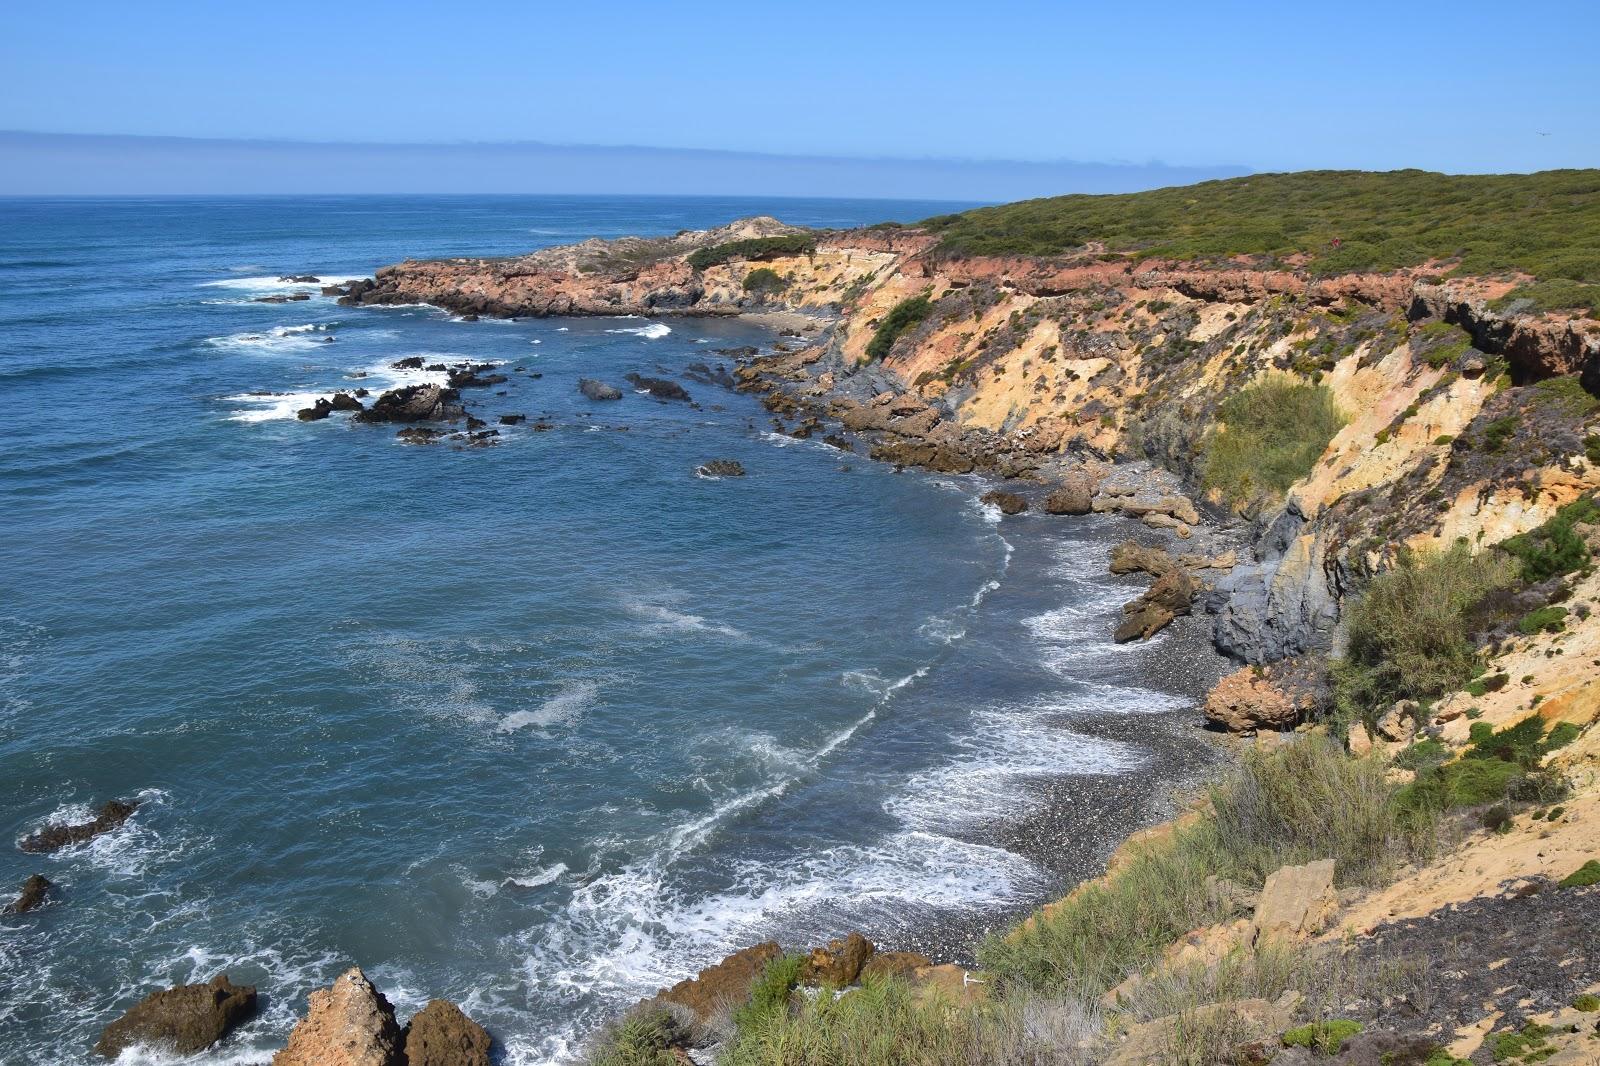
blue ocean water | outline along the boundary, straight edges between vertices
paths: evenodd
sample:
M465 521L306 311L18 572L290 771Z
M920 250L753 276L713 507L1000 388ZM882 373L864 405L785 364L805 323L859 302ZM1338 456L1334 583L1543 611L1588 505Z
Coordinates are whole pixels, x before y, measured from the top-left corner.
M298 289L279 275L356 276L410 255L507 254L593 236L671 232L762 212L813 226L921 218L951 205L794 199L391 198L0 200L0 386L9 414L0 464L0 817L10 840L119 796L143 801L125 830L47 857L0 848L0 892L38 870L61 887L47 910L0 921L0 1063L86 1062L98 1029L151 987L228 973L263 990L265 1012L208 1061L261 1062L284 1038L309 991L359 962L405 1014L432 996L451 997L491 1028L514 1064L559 1060L613 1011L738 947L773 935L795 945L858 926L893 946L960 940L1057 886L1122 788L1137 797L1173 758L1147 739L1188 697L1151 673L1162 645L1117 648L1105 634L1128 589L1102 576L1118 520L1006 519L976 503L980 480L901 474L821 444L775 436L753 399L683 377L685 366L777 338L749 322L695 319L460 321L431 308L341 308L328 298L274 305L254 298ZM555 428L505 427L496 448L405 447L387 427L293 418L314 395L408 380L389 365L407 356L503 362L511 382L467 395L481 417L518 412ZM604 406L578 395L580 375L619 382L628 370L684 381L699 408L633 395ZM1085 822L1026 847L1032 812L1076 798ZM741 480L695 478L695 465L722 456L745 464Z

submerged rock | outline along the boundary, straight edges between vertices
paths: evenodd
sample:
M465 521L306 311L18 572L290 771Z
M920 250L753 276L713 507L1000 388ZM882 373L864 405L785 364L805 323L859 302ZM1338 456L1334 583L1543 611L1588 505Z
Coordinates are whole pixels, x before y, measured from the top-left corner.
M17 898L0 909L0 914L20 914L28 912L42 905L54 884L41 875L36 873L27 877Z
M615 387L593 379L584 378L579 380L578 386L581 393L590 400L601 401L621 400L623 393Z
M182 985L151 993L104 1029L94 1051L107 1058L115 1058L126 1048L137 1044L191 1055L212 1046L255 1012L257 999L255 987L234 985L224 973L207 984Z
M464 1014L453 1002L435 998L410 1019L401 1035L401 1061L407 1066L490 1066L491 1039L483 1028Z
M354 967L337 977L331 987L313 992L309 997L307 1015L297 1023L290 1035L287 1046L274 1055L271 1066L400 1066L402 1038L392 1007L386 999L367 979L359 967Z
M92 821L78 824L52 824L25 838L17 846L24 852L37 853L53 851L88 840L96 836L119 828L138 809L137 801L112 800L103 805Z
M744 477L746 472L741 463L737 461L725 459L715 459L697 467L695 472L702 477L714 478L731 477Z

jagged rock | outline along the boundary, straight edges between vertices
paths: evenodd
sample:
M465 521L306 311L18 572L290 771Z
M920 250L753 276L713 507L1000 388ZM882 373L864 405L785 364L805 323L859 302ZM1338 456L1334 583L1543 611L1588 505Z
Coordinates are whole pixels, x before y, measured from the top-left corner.
M94 1049L105 1058L116 1058L124 1049L137 1044L188 1055L209 1048L255 1012L257 996L254 987L233 985L224 973L208 983L178 986L152 993L106 1027Z
M1182 568L1174 566L1159 575L1149 590L1123 608L1123 618L1115 630L1114 638L1117 643L1124 643L1137 639L1147 639L1163 628L1179 615L1189 613L1196 588L1193 578Z
M1246 662L1261 664L1326 647L1339 618L1338 599L1335 588L1339 568L1327 557L1329 531L1306 532L1309 523L1292 497L1256 542L1256 561L1238 565L1216 584L1214 641L1220 651Z
M995 489L984 493L980 498L980 502L997 507L1005 515L1015 515L1025 512L1028 507L1026 499L1018 493Z
M1416 730L1420 707L1415 701L1401 700L1392 705L1375 723L1378 735L1385 740L1392 742L1408 742L1412 737Z
M329 402L333 411L360 411L364 409L364 405L353 395L346 393L335 393Z
M51 824L23 839L18 845L21 851L32 853L48 852L86 841L96 836L120 828L137 809L137 801L112 800L101 807L92 821L78 824Z
M480 371L487 368L490 364L472 364L448 371L447 384L451 389L474 388L483 388L505 383L509 380L506 375L496 373L481 375Z
M652 396L662 399L688 401L692 398L681 385L667 379L646 377L633 372L624 376L635 388L646 392Z
M871 450L870 458L895 465L921 467L940 473L969 473L976 467L973 459L961 451L943 445L925 442L900 441L876 446Z
M424 359L420 356L411 356L396 361L390 364L391 369L402 370L418 370L422 369L424 365Z
M1300 719L1303 709L1291 696L1280 689L1258 668L1246 666L1226 675L1218 681L1206 698L1204 712L1208 721L1232 732L1244 732L1261 729L1291 729Z
M298 276L288 275L278 277L278 282L283 282L299 284L321 284L321 278L311 275L302 275Z
M401 1032L389 1002L367 979L358 966L338 976L331 987L313 992L309 998L307 1013L296 1025L290 1035L287 1046L274 1055L271 1066L401 1066Z
M693 978L684 980L661 992L650 1002L656 1005L675 1005L687 1009L702 1023L708 1021L720 1010L741 1005L748 999L751 986L770 962L783 954L777 943L769 941L731 954L718 963L702 970ZM275 1062L273 1066L286 1066Z
M318 398L311 407L300 409L297 413L297 419L304 421L310 421L326 419L330 416L334 409L332 403L326 398Z
M615 387L593 379L584 378L579 380L578 386L581 393L590 400L599 401L621 400L623 393Z
M845 938L831 940L826 946L812 949L802 972L801 984L842 988L853 984L859 976L863 967L875 951L875 946L859 932L852 931Z
M1158 576L1174 568L1176 564L1168 552L1162 548L1142 545L1135 541L1129 540L1116 545L1113 549L1109 565L1110 572L1114 574L1143 573Z
M823 442L842 451L853 452L855 447L850 440L838 434L830 434L823 437Z
M498 422L502 425L517 425L523 423L526 419L525 414L503 414L499 416Z
M1083 471L1076 471L1067 475L1059 486L1045 497L1041 508L1049 515L1086 515L1092 512L1095 480Z
M490 1066L491 1039L483 1028L464 1014L454 1003L440 999L434 999L410 1019L401 1035L403 1066Z
M17 898L0 909L0 914L21 914L33 910L42 904L53 887L53 883L41 875L36 873L26 878Z
M1334 859L1324 859L1303 865L1281 867L1267 878L1257 903L1251 931L1251 942L1257 944L1274 938L1299 939L1317 934L1340 904L1333 883L1335 864Z
M369 408L353 415L355 421L368 423L397 422L447 421L462 417L464 413L457 391L434 384L419 384L386 391Z
M741 463L735 460L723 459L715 459L697 467L695 472L702 477L712 478L733 477L745 477L745 471Z
M396 436L402 443L413 444L431 444L443 437L445 433L441 430L425 427L408 427L397 431Z

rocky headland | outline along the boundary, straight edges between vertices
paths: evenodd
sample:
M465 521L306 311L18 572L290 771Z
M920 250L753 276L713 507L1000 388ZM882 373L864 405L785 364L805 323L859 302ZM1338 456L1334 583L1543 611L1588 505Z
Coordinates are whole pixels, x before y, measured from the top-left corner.
M1028 966L1071 945L1071 929L1153 867L1178 860L1250 793L1258 800L1287 772L1295 790L1332 789L1295 823L1278 797L1279 836L1237 869L1219 856L1204 890L1054 1009L1079 1013L1049 1044L1051 1062L1593 1062L1600 977L1591 943L1567 935L1595 918L1596 718L1600 700L1600 625L1591 621L1600 517L1589 502L1600 478L1600 325L1585 297L1552 306L1538 270L1473 268L1471 256L1427 255L1383 269L1340 269L1341 237L1319 252L1149 255L1085 233L1048 254L976 252L951 238L966 222L807 232L761 217L659 240L595 241L514 258L405 261L341 291L347 305L429 303L470 315L784 315L789 336L767 353L738 353L737 387L759 395L776 429L894 464L989 479L987 501L1004 515L1122 513L1146 527L1113 555L1113 571L1149 575L1151 587L1126 607L1117 640L1143 639L1188 612L1207 617L1215 648L1238 664L1204 702L1213 730L1258 738L1246 766L1177 821L1130 841L1106 872L988 948L981 977L921 957L883 960L870 976L871 944L843 940L804 957L767 944L741 952L635 1011L597 1046L595 1062L657 1061L616 1055L635 1044L697 1061L791 1061L748 1056L752 1034L822 1025L810 986L904 987L961 1012L960 1039L984 1042L992 1015L1062 986ZM1439 628L1466 651L1435 678L1443 651L1382 643L1386 603L1422 632L1431 595L1472 564L1495 570L1440 609ZM1307 832L1304 822L1342 818L1363 793L1394 823L1363 845ZM1530 910L1527 939L1471 951L1445 929ZM1374 980L1367 964L1389 951L1423 968L1447 962L1427 992ZM1307 973L1266 980L1270 948L1363 978L1333 991ZM1426 843L1397 829L1405 810L1428 823ZM1105 937L1133 918L1102 913ZM1475 971L1503 966L1505 982L1479 980Z

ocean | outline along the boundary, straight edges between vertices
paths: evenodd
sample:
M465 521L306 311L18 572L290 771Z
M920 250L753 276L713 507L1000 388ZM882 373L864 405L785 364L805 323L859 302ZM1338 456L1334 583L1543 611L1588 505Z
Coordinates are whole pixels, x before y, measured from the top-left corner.
M820 442L776 435L755 399L685 375L690 364L732 365L718 350L779 340L754 322L713 319L460 320L431 307L342 308L330 297L266 304L256 298L310 288L279 276L356 277L406 257L509 254L593 236L670 233L761 213L820 227L922 218L953 205L875 201L540 197L0 199L0 390L9 412L0 475L0 815L11 841L116 797L142 802L123 830L48 856L0 847L0 895L37 871L61 886L50 907L0 921L0 1063L88 1063L100 1028L152 988L227 974L262 990L263 1012L206 1061L265 1062L315 988L358 963L405 1015L436 995L458 1001L521 1064L565 1061L612 1013L738 948L771 936L798 948L858 927L883 944L966 958L985 931L1071 882L1209 755L1187 726L1195 688L1173 664L1182 630L1135 647L1110 643L1112 620L1139 583L1105 574L1110 545L1136 527L1120 518L1007 517L978 503L982 479L901 473ZM465 394L473 411L501 430L496 447L405 446L390 427L294 418L316 395L427 378L394 362L496 362L507 384ZM696 406L627 393L609 405L579 395L580 376L624 385L628 371L680 380ZM746 478L698 478L694 468L714 457L741 461Z

